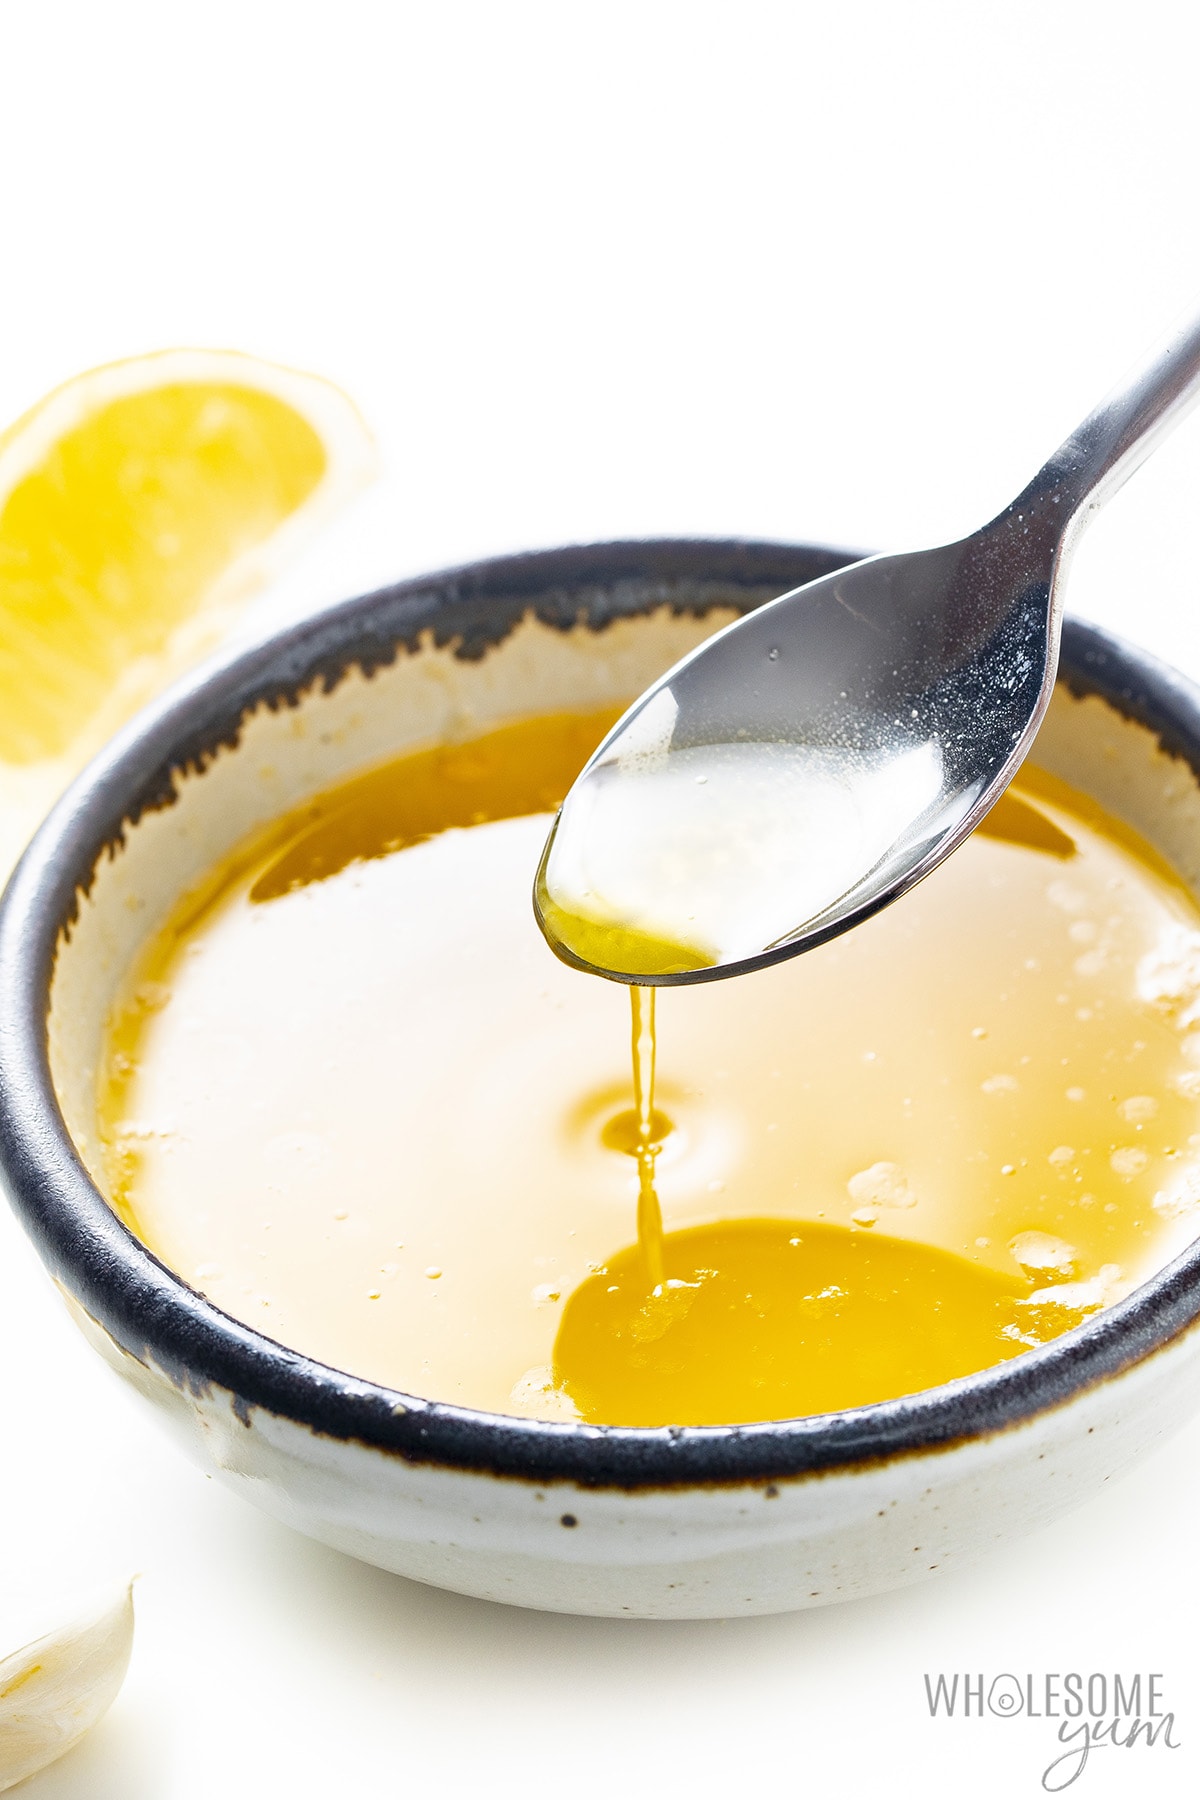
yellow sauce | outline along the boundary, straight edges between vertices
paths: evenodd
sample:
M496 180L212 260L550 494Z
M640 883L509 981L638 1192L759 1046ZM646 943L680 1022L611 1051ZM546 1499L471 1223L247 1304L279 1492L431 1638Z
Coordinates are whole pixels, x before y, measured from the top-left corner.
M1020 1306L1029 1284L973 1265L944 1251L830 1224L751 1217L671 1232L659 1254L665 1278L649 1291L641 1248L622 1250L568 1298L554 1351L555 1370L584 1418L637 1426L749 1422L846 1408L927 1388L1020 1353Z
M526 720L459 747L421 751L338 787L238 849L152 941L113 1013L98 1102L111 1201L155 1253L230 1314L331 1365L418 1395L496 1411L629 1424L714 1423L798 1415L908 1393L1023 1353L1125 1293L1194 1236L1200 1177L1200 912L1170 870L1088 800L1032 769L959 853L902 902L820 950L752 976L666 992L658 1003L656 1084L648 1003L634 1021L636 1092L628 1063L625 993L559 964L531 918L530 889L554 806L614 715Z

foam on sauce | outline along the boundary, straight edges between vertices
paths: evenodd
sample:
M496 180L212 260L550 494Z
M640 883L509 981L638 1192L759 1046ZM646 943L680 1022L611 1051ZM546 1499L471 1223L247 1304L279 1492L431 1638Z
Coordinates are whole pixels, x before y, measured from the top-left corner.
M629 1424L713 1423L792 1416L908 1393L1023 1353L1120 1296L1190 1241L1200 1222L1200 911L1170 870L1088 800L1031 768L968 843L905 900L821 949L754 975L664 994L657 1019L658 1084L651 1090L649 1019L635 1020L641 1087L631 1082L626 994L559 964L530 916L529 891L553 810L615 713L526 720L457 747L421 751L331 790L230 855L149 945L113 1012L98 1097L110 1200L156 1254L228 1313L330 1365L410 1393L488 1410Z

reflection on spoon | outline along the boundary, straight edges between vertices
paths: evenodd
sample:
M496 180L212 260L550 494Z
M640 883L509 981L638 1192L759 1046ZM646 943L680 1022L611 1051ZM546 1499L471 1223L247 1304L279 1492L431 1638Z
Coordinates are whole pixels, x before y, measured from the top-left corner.
M887 853L919 832L942 790L942 760L935 742L880 747L872 753L844 747L771 742L738 742L673 748L665 731L652 746L618 737L569 797L560 815L539 880L537 902L550 941L587 962L631 976L699 969L749 958L818 918L877 868ZM655 703L672 700L665 689Z

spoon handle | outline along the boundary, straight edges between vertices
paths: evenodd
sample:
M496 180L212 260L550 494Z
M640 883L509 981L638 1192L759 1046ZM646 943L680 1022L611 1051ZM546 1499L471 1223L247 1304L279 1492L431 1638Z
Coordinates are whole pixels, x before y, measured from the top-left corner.
M1051 508L1056 536L1073 538L1200 398L1200 317L1173 332L1122 384L1115 388L1058 449L1002 516L1007 522L1017 516L1050 524Z

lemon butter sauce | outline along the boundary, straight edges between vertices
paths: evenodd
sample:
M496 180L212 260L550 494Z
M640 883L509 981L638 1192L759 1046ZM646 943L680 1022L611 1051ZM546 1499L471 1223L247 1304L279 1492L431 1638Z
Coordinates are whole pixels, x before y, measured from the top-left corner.
M488 1410L643 1425L786 1417L907 1393L1021 1354L1118 1298L1192 1239L1200 1213L1200 912L1169 868L1082 795L1029 768L969 843L904 901L813 953L739 980L670 991L635 1021L635 1092L624 993L558 963L530 917L529 886L555 808L613 712L524 720L464 744L416 752L323 794L228 856L150 943L113 1011L99 1096L110 1200L153 1251L225 1311L324 1362L401 1390Z

